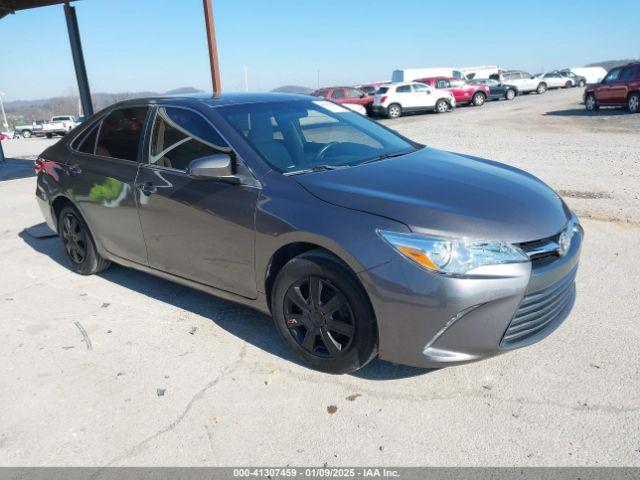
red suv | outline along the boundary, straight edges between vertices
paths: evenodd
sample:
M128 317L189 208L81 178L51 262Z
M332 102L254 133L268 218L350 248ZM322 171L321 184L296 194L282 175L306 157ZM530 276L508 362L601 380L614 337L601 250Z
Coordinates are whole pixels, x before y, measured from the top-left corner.
M598 110L600 106L626 106L631 113L638 113L640 110L640 62L611 69L600 83L588 86L585 90L584 95L584 100L585 106L588 111L593 111Z
M356 87L330 87L316 90L313 94L315 96L320 96L339 104L355 104L364 106L367 111L367 115L371 113L371 109L374 98Z
M451 77L431 77L429 78L417 79L416 82L423 83L437 89L444 89L449 91L453 94L457 104L471 104L475 106L483 106L490 94L490 90L488 86L484 85L471 85L460 79Z

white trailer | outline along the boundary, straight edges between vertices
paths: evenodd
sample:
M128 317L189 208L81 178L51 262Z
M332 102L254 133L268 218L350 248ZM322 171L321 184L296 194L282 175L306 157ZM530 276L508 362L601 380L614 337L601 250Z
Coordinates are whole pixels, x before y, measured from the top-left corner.
M607 70L602 67L576 67L568 69L576 75L585 77L587 83L590 84L600 83L604 77L607 73Z
M418 79L441 76L465 79L464 75L458 68L448 67L438 67L434 68L414 68L393 70L391 78L391 82L395 83L400 82L411 82Z

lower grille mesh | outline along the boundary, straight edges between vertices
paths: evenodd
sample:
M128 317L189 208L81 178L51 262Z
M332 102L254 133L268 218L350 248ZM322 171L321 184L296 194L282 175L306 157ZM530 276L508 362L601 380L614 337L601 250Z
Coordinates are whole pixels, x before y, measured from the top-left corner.
M576 271L575 267L569 274L557 282L542 290L530 293L525 295L521 304L505 333L501 342L501 346L508 347L522 342L541 331L554 322L563 311L571 300L575 289L575 282Z

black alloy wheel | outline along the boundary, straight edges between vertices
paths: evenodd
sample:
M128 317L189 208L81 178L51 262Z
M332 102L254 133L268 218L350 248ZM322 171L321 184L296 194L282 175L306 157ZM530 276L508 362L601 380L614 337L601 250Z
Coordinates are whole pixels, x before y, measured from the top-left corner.
M299 280L290 287L285 295L284 312L286 325L293 339L306 351L310 354L326 358L336 358L349 348L353 340L355 332L355 320L354 315L344 295L327 279L313 276Z
M64 247L70 260L80 266L85 260L87 256L87 237L80 221L74 213L69 211L62 217L61 226L61 235Z

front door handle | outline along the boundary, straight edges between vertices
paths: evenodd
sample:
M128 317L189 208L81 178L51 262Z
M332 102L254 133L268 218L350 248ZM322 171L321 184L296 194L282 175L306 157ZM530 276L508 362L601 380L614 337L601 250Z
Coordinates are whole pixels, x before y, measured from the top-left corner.
M151 182L144 182L142 183L138 183L136 186L140 191L146 195L150 195L157 192L157 187Z

